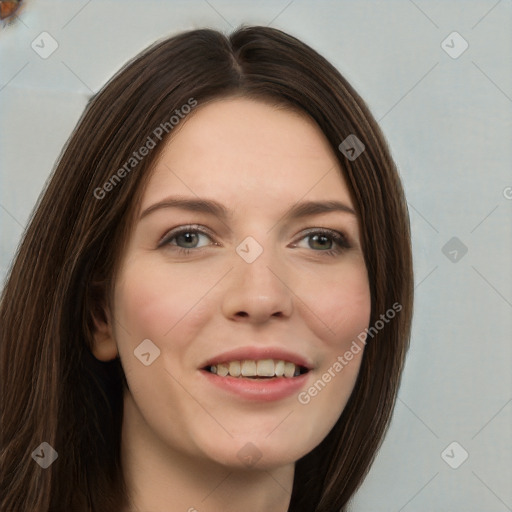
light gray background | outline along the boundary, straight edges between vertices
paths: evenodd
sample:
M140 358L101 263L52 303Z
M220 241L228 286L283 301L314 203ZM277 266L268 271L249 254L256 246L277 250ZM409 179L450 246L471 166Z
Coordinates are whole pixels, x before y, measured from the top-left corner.
M305 41L333 62L366 100L387 136L405 184L412 224L416 282L416 300L412 343L391 428L371 472L352 503L352 512L455 512L502 512L512 510L512 393L511 364L512 301L511 230L512 188L512 1L455 1L399 0L387 1L237 1L230 0L158 1L28 1L15 24L0 28L0 163L1 169L0 218L2 233L0 249L1 279L5 276L31 211L61 149L89 99L124 62L157 39L182 30L207 26L229 32L241 23L268 25L285 30ZM440 43L455 30L469 43L469 48L455 60L444 51ZM45 30L58 42L58 49L45 60L30 47ZM453 440L459 444L444 457L454 465L465 449L470 457L457 469L452 469L440 455ZM442 248L454 235L469 249L464 256L458 247Z

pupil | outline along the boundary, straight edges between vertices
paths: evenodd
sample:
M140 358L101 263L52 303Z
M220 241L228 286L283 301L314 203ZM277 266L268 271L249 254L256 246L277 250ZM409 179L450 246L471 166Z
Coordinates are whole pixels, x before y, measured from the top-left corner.
M323 235L315 235L312 237L314 243L319 241L321 239L323 243L324 241L323 248L325 248L325 242L329 242L329 238L327 236ZM322 246L322 242L320 245Z
M191 243L193 242L192 238L198 235L191 233L185 233L181 235L180 235L184 240L185 238L185 243Z

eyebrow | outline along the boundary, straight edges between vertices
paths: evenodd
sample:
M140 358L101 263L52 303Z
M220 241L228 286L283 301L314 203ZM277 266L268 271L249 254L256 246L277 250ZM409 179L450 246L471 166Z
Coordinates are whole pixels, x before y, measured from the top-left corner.
M178 208L190 211L209 214L225 220L232 216L232 212L219 202L209 199L177 197L169 197L161 201L150 206L141 213L139 221L151 213L164 208ZM319 214L333 212L344 212L352 215L356 215L354 209L340 201L331 200L329 201L307 201L296 203L284 214L283 219L288 220L296 219Z

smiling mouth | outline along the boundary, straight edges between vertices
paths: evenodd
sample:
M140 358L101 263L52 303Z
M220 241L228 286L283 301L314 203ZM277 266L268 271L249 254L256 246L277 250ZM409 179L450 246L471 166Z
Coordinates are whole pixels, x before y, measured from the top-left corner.
M260 360L251 360L231 361L207 366L202 369L220 377L230 377L256 379L289 378L297 377L308 372L307 368L288 361L271 359L264 359Z

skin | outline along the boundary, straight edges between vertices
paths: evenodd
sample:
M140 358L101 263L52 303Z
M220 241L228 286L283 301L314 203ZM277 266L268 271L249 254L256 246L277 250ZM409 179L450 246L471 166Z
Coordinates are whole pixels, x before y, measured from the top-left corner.
M294 463L320 443L337 421L354 387L363 351L358 352L307 404L299 403L297 394L271 402L249 401L208 384L198 368L208 358L234 348L252 346L278 346L300 354L314 365L301 391L306 391L342 357L370 321L370 293L357 216L336 210L289 221L283 214L297 202L336 200L354 208L335 156L319 127L307 117L258 101L231 97L201 105L174 131L153 171L143 195L140 212L169 196L216 199L232 212L224 221L213 215L174 208L159 208L134 224L117 278L112 310L106 311L107 322L96 319L94 355L104 361L120 356L130 389L125 391L122 439L123 468L134 509L147 512L241 510L286 512L293 484ZM238 245L250 235L263 247L263 254L249 264L235 252ZM147 367L133 353L144 339L149 339L160 349L160 355ZM157 243L175 228L192 224L203 226L209 233L175 237L159 249ZM323 228L343 232L351 247L340 249L332 238L318 240L306 229ZM261 458L248 467L236 454L248 444ZM179 247L191 249L189 255L176 252ZM328 249L339 249L336 255L326 255Z

